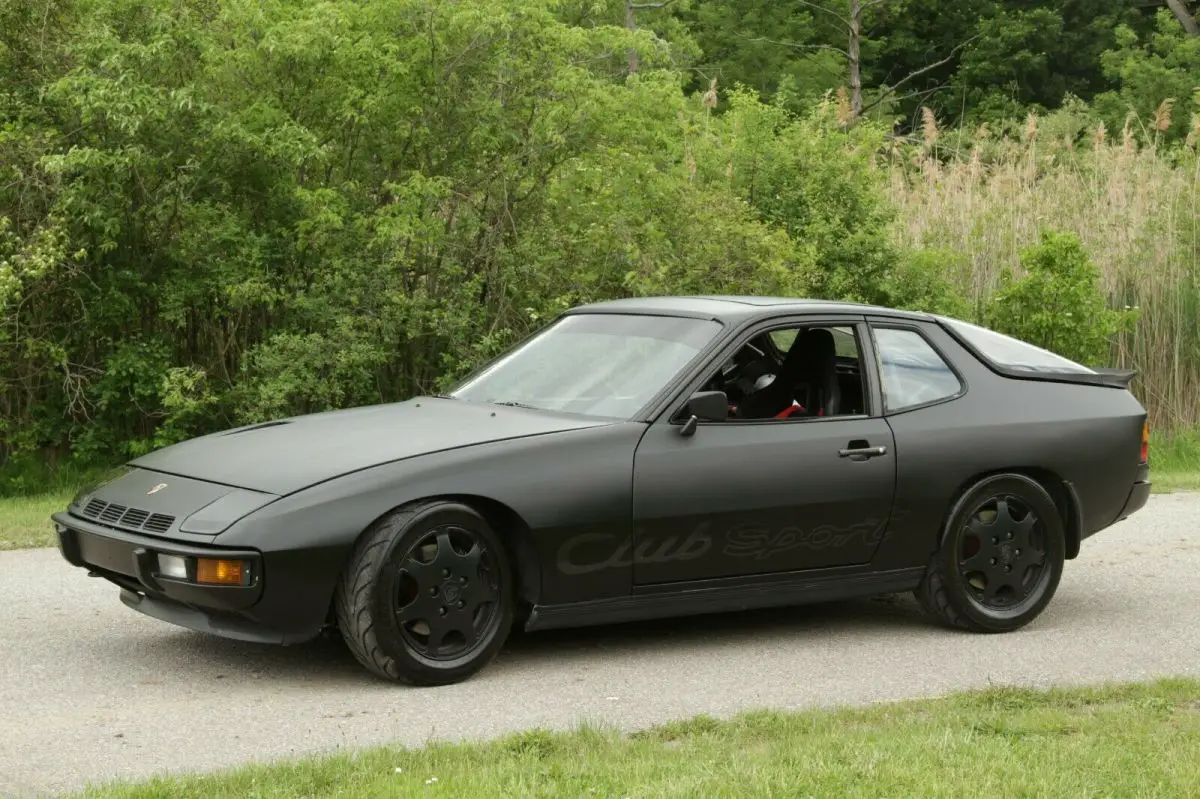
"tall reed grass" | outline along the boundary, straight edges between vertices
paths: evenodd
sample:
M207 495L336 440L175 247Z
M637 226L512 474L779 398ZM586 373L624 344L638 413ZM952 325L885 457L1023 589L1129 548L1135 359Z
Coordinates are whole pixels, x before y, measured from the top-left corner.
M1113 364L1138 370L1134 390L1150 411L1153 425L1166 431L1200 426L1200 159L1191 147L1165 150L1155 142L1164 119L1153 119L1148 133L1137 130L1132 119L1115 138L1101 126L1086 130L1067 112L1043 121L1031 115L1021 133L996 139L983 130L949 141L930 116L926 116L923 147L894 149L889 161L891 198L902 211L894 233L902 246L944 249L962 258L948 277L976 308L995 287L1004 267L1019 273L1020 250L1037 242L1040 230L1047 227L1077 233L1101 271L1103 286L1113 306L1137 306L1142 311L1136 330L1113 344ZM1170 107L1159 110L1169 124Z

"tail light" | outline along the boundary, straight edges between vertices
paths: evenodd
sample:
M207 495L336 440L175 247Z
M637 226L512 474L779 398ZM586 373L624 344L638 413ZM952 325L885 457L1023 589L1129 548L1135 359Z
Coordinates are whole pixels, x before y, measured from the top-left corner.
M1150 430L1148 420L1146 420L1143 425L1141 445L1140 456L1140 463L1144 464L1148 463L1149 438Z

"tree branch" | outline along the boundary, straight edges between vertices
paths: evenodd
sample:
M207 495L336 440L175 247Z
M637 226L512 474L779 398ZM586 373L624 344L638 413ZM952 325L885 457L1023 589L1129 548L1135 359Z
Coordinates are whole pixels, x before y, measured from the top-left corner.
M851 26L850 21L833 11L821 5L805 0L793 0L799 5L807 7L820 11L829 15L840 21L848 30Z
M663 0L660 2L633 4L632 2L630 6L633 10L660 9L669 5L677 0Z
M1178 20L1188 35L1194 36L1200 34L1200 25L1191 13L1183 0L1166 0L1166 4Z
M865 11L873 7L891 1L889 0L868 0L861 6L860 11Z
M846 50L831 45L823 44L803 44L787 42L775 40L765 37L756 37L752 38L739 33L737 37L749 42L762 42L795 49L815 51L816 50L827 50L836 52L849 59L849 55Z
M937 68L946 64L955 58L958 52L980 36L976 34L953 48L948 56L936 62L927 65L909 74L890 87L872 102L862 109L863 113L877 106L894 93L902 86L912 80Z

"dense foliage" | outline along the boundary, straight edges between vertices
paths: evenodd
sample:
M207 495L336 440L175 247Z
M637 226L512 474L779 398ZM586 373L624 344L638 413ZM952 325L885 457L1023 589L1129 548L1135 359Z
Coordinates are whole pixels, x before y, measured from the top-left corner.
M1035 300L1029 283L1015 283L994 297L964 293L973 264L945 242L907 240L899 232L908 211L889 196L896 175L912 175L914 166L958 156L935 141L936 119L951 114L1018 131L1030 110L1054 106L1069 92L1084 121L1069 130L1077 139L1102 120L1153 143L1192 142L1190 113L1163 116L1163 100L1190 103L1189 88L1200 83L1198 46L1171 13L1124 0L1060 2L898 0L870 4L862 13L861 58L866 113L859 120L846 112L848 0L802 3L803 10L765 0L677 0L628 8L624 0L20 0L0 5L0 470L69 457L90 464L129 456L222 425L431 392L577 301L648 292L748 292L830 296L994 318L993 302L1006 309ZM1087 267L1089 255L1055 238L1022 265L1065 289L1089 318L1042 315L1025 335L1051 344L1076 340L1100 361L1118 326L1062 332L1062 326L1090 325L1111 286L1101 286ZM914 119L925 140L906 142L892 137L893 121Z
M1021 259L1025 274L1016 278L1009 269L1003 273L1001 286L991 299L986 318L987 324L993 329L1042 346L1050 350L1089 366L1107 366L1110 358L1110 344L1116 334L1131 330L1137 314L1131 309L1108 309L1100 284L1100 270L1092 261L1075 235L1048 231L1043 234L1041 242L1024 250ZM1070 320L1082 320L1074 325Z

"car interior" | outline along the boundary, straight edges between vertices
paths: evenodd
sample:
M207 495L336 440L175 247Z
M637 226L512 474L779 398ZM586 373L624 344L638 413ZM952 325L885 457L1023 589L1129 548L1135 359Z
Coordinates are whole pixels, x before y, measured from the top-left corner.
M725 363L703 387L703 391L723 391L729 399L729 420L754 420L855 415L865 413L865 392L858 341L854 327L830 327L806 326L772 330L750 340Z

